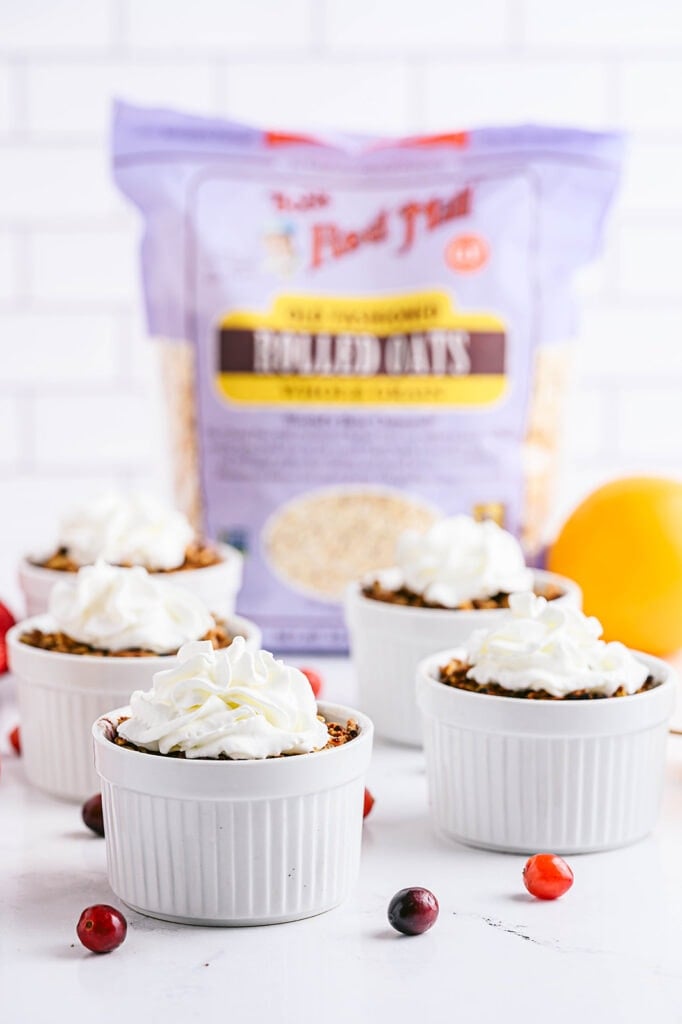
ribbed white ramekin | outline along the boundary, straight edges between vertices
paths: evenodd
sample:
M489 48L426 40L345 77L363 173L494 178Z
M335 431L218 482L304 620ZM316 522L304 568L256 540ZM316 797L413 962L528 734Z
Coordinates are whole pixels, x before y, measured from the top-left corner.
M421 721L415 698L414 683L416 669L421 660L436 651L463 643L473 630L494 628L509 613L507 609L459 610L419 608L390 604L365 597L362 593L362 583L356 583L347 590L345 605L345 613L353 662L358 684L358 704L373 719L377 736L397 742L418 746L422 743ZM580 588L572 580L537 569L534 573L535 590L541 592L548 583L563 588L564 596L555 600L580 607L582 600Z
M671 666L655 658L634 652L662 684L649 691L627 697L586 700L544 701L473 693L448 686L437 680L438 668L463 652L450 649L423 660L417 671L417 698L423 716L430 812L435 831L467 844L507 852L531 853L546 850L557 853L576 853L604 850L625 845L646 836L655 826L661 801L668 722L676 700L676 682Z
M153 574L153 578L163 584L180 585L196 594L213 613L223 616L231 615L235 609L237 595L242 584L243 557L240 551L228 545L215 545L223 560L219 563L192 570ZM27 616L41 615L48 611L50 593L56 582L69 578L72 574L37 566L27 559L22 559L18 569L19 583L25 599Z
M112 743L113 726L128 709L116 709L93 725L96 764L101 777L109 882L116 895L134 909L149 916L185 923L211 925L254 925L278 923L313 916L333 908L345 899L357 878L362 834L364 779L371 755L372 723L363 715L344 707L321 703L320 710L328 720L345 723L350 717L359 723L360 735L345 745L313 753L261 760L190 760L138 752Z
M28 779L33 785L50 794L68 800L81 801L98 791L99 781L93 762L91 731L93 721L112 707L127 703L134 690L151 688L153 674L172 665L174 656L134 657L100 657L52 652L27 645L19 641L22 634L36 628L49 632L55 628L53 621L46 615L18 622L7 634L10 667L16 678L21 727L22 761ZM241 617L231 616L224 621L232 635L243 635L254 649L260 648L261 632L255 624Z

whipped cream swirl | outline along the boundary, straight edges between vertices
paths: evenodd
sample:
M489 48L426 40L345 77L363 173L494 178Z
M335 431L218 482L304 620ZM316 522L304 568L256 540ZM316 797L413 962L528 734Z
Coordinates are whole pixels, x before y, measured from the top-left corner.
M629 694L637 692L647 679L649 671L622 643L601 641L602 627L596 618L586 616L576 608L551 602L530 592L512 594L510 601L511 615L499 626L489 631L479 630L472 633L465 646L464 659L472 666L466 675L481 684L496 683L509 690L545 690L555 697L564 697L571 692L584 689L610 697L622 685Z
M299 670L275 659L268 651L250 651L242 637L236 637L228 649L214 650L209 642L188 643L179 650L177 666L154 674L152 690L146 692L136 691L130 699L131 717L119 725L118 734L138 747L163 754L182 752L189 758L259 759L286 754L310 752L324 747L328 740L328 728L317 716L317 706L309 682Z
M388 585L396 589L402 585L423 596L428 602L454 609L471 600L488 598L496 594L531 589L533 584L532 572L526 567L521 546L514 536L490 520L478 522L464 514L437 521L425 534L407 531L399 538L397 549L397 568L382 577Z
M94 565L81 568L77 574L55 584L50 595L49 609L58 629L79 642L114 651L138 648L162 654L174 653L189 640L199 639L215 626L214 619L199 598L184 588L156 580L142 567L123 568L98 562Z
M73 510L61 523L58 539L59 546L67 548L70 556L80 565L92 564L99 559L115 564L142 565L151 570L172 570L183 564L187 547L194 539L194 530L185 516L149 495L141 494L125 495L115 491L110 491Z

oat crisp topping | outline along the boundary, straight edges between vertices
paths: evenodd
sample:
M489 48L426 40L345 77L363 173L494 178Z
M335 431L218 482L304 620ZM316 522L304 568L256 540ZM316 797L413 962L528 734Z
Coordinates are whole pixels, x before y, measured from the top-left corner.
M318 719L327 725L329 737L327 745L319 750L326 750L346 744L356 738L360 733L360 729L357 723L352 719L348 719L345 725L334 722L327 722L323 715L317 715ZM109 737L115 744L131 750L156 756L186 759L186 754L181 751L164 754L139 747L131 743L118 734L117 729L123 722L127 721L127 717L122 717L112 729L112 733ZM194 758L191 760L233 760L222 755L218 758ZM295 753L276 755L280 757L295 757L301 755Z
M405 606L438 609L446 609L445 605L429 602L423 596L405 587L394 589L383 587L379 580L375 580L364 586L362 592L365 597L382 602ZM463 602L455 608L447 608L451 611L493 609L505 609L509 607L509 593L499 593L490 597ZM542 596L551 601L563 596L564 592L560 587L554 584L548 584L536 590L537 596Z
M472 666L463 661L454 658L439 669L439 680L446 685L476 693L532 700L583 700L608 699L605 694L585 689L575 690L562 697L555 696L545 690L530 689L514 690L507 689L494 682L481 684L467 676ZM660 684L650 674L637 692L641 693L652 689ZM610 696L620 697L629 695L625 687L621 686Z
M19 636L20 642L30 646L57 653L106 657L159 657L158 652L139 648L130 648L119 650L113 650L95 647L78 641L61 631L45 632L39 629L33 629ZM220 620L215 620L214 627L199 639L210 641L215 649L226 648L231 644L233 638L228 631L225 623ZM171 655L176 652L166 652Z
M164 574L203 568L221 563L222 559L218 551L209 544L201 542L189 546L186 550L184 563L172 569L153 569L147 570L152 574ZM64 572L77 573L82 566L70 557L68 548L60 547L44 561L35 561L31 563L38 567Z

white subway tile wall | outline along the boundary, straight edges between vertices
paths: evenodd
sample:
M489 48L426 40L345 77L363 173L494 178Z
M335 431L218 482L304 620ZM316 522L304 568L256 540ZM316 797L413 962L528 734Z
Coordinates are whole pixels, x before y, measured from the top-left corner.
M47 3L43 0L10 0L0 5L0 46L12 54L40 56L60 51L70 54L96 51L103 54L114 40L115 6L110 0L55 0Z
M452 49L461 54L463 46L500 52L508 41L509 19L513 17L513 6L505 0L477 0L473 3L457 2L450 0L422 0L418 3L386 0L326 0L322 38L332 52L367 51L392 54L401 52L428 57L436 50Z
M21 226L27 229L58 226L82 228L114 220L121 203L112 188L108 156L104 146L96 144L56 144L50 139L40 139L27 130L23 130L21 135L11 134L0 142L0 222L4 226ZM87 89L87 79L83 80L83 88Z
M48 139L101 139L105 145L108 135L111 99L113 95L139 103L177 106L190 112L212 110L215 70L210 62L184 63L181 58L151 56L144 61L74 59L71 63L46 59L33 68L27 82L27 128L33 135ZM3 113L0 98L0 119Z
M372 132L403 133L411 126L410 111L414 77L406 63L340 59L333 62L312 58L307 62L272 60L264 67L262 62L229 63L220 73L218 91L221 112L242 120L306 129L335 127L340 129Z
M523 121L581 125L591 128L598 128L613 122L612 88L613 70L608 64L593 60L581 61L572 58L551 60L521 56L512 58L486 56L476 60L469 59L455 60L442 58L430 61L424 71L424 96L422 113L427 129L438 131L460 124L465 127L481 124L516 123Z
M315 26L314 8L320 4L318 0L193 0L190 4L177 0L113 0L124 7L128 43L133 50L176 53L195 53L201 59L220 60L225 54L238 55L255 51L275 53L288 49L309 54Z
M70 398L76 402L94 386L106 385L115 380L119 361L117 327L115 318L101 313L51 312L26 309L21 311L2 313L2 334L5 353L10 355L4 363L1 374L3 389L14 396L19 388L25 394L33 393L39 400L53 393L68 391Z
M101 230L97 228L68 230L61 226L58 230L33 230L28 238L29 256L32 272L30 283L30 296L32 302L76 306L89 310L107 303L125 309L129 307L131 296L135 294L138 272L136 256L137 246L136 232L117 229Z
M533 51L552 47L564 49L606 52L620 51L626 55L636 54L647 48L669 50L682 45L682 23L677 3L669 0L647 0L641 3L630 0L571 0L570 4L552 0L523 0L525 33L524 37L529 49Z
M153 345L145 340L137 267L140 224L111 184L108 149L109 111L112 96L303 129L328 127L396 133L537 120L604 128L619 126L631 132L630 157L603 260L582 277L579 336L566 412L566 437L554 523L601 480L629 471L682 475L682 57L682 6L670 0L375 0L6 0L0 6L0 476L0 596L20 607L15 581L16 555L50 537L56 519L71 503L113 482L167 489L169 476Z

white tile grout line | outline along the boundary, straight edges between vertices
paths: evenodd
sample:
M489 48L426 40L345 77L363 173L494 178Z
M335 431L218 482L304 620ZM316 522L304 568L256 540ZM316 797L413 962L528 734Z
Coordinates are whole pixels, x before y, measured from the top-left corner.
M676 66L682 54L682 44L644 45L634 48L527 44L518 38L518 30L510 30L508 41L488 44L464 43L360 46L336 45L328 40L324 31L324 12L319 12L312 18L310 37L297 43L236 46L187 44L158 48L137 46L125 40L127 19L122 18L109 45L72 49L67 46L45 51L19 47L3 47L0 40L0 61L27 60L32 66L125 65L172 66L176 64L204 66L207 61L218 63L282 63L308 61L315 63L321 58L339 63L399 61L405 59L420 59L427 63L456 60L469 64L504 59L528 64L567 63L644 63ZM322 32L321 43L316 41Z

